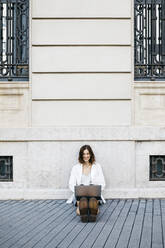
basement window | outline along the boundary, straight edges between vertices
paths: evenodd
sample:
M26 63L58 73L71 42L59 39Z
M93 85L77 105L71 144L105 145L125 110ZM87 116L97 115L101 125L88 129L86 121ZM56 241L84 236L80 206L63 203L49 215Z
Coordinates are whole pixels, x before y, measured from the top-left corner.
M0 182L9 181L13 181L13 156L0 156Z
M150 181L165 181L165 155L150 155Z

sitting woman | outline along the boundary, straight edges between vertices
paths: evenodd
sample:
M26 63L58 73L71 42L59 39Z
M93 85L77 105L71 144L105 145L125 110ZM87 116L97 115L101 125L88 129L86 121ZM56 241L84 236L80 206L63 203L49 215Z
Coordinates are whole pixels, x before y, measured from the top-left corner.
M98 205L100 203L105 203L105 201L102 195L101 196L101 202L99 202L96 198L92 197L88 201L86 197L81 197L80 201L76 201L74 194L74 186L83 184L84 185L94 184L97 185L101 185L102 191L105 187L105 182L101 166L97 163L95 161L95 156L93 152L91 147L89 145L85 145L80 148L79 155L79 163L72 167L71 173L69 181L69 187L73 193L73 195L67 201L67 203L71 203L73 202L77 208L76 213L81 216L81 219L83 222L94 221L96 220L96 216L99 212Z

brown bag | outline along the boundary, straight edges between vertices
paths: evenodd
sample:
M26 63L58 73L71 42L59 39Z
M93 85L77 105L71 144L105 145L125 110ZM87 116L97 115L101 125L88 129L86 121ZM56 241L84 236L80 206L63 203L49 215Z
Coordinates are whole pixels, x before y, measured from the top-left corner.
M90 184L92 185L83 185L75 186L75 196L77 200L80 200L81 197L85 197L89 198L94 197L98 200L102 199L101 198L101 185L96 185Z

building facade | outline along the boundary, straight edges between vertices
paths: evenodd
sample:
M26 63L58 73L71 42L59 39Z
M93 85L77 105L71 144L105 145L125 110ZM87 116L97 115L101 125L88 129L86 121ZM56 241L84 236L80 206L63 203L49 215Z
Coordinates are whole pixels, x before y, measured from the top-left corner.
M144 6L143 0L139 0L139 5L135 13L134 1L128 0L120 1L100 0L29 0L29 50L26 46L29 53L29 77L25 79L26 68L22 61L19 66L24 66L21 72L23 76L18 81L16 77L6 80L3 76L0 81L0 199L22 199L50 198L63 199L69 197L71 193L68 188L68 183L71 167L76 164L80 147L85 144L89 144L93 149L97 160L102 166L106 181L105 198L120 197L165 197L165 173L165 78L156 76L162 69L158 68L154 74L147 76L148 68L144 70L144 64L150 62L144 58L152 46L149 41L151 34L148 30L148 36L143 34L143 42L139 36L144 29L143 22L150 14L149 9L151 4L148 0L148 7ZM135 77L135 53L141 54L142 46L145 50L138 70L144 76ZM156 12L161 12L164 1L158 1ZM23 51L20 61L26 60L26 56ZM136 13L138 23L135 31L135 17ZM162 18L159 30L164 30ZM22 27L28 24L21 18ZM159 40L160 50L165 44ZM14 27L9 30L14 35ZM5 1L1 0L1 4L5 6ZM151 25L149 16L147 25ZM156 39L161 37L156 33ZM145 41L146 45L140 45ZM14 19L14 14L10 16ZM10 51L14 53L15 49Z

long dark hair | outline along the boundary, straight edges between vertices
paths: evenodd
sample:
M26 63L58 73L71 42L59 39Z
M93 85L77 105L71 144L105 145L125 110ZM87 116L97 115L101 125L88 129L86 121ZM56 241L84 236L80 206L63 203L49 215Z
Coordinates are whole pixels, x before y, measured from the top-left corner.
M78 159L81 164L85 163L84 162L83 158L83 154L84 150L88 149L87 150L89 151L90 157L89 161L92 165L95 161L95 156L92 149L89 145L85 145L81 147L79 153L79 158Z

